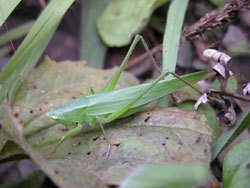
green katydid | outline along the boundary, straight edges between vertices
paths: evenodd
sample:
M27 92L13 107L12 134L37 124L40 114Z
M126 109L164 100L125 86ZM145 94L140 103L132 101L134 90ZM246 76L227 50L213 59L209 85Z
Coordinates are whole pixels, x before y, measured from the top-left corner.
M186 85L186 83L176 78L172 78L167 80L161 80L169 74L177 75L168 71L161 74L154 82L147 84L143 84L127 88L116 90L114 90L116 84L123 70L137 43L141 40L152 62L154 60L142 36L137 35L131 45L129 50L120 67L104 89L102 94L94 94L91 87L89 91L89 95L75 100L70 103L46 112L46 115L52 119L67 126L76 126L76 128L68 131L61 139L60 144L65 139L79 132L83 127L85 122L95 127L96 119L102 129L107 143L110 145L101 123L108 123L118 118L127 116L138 111L147 104L152 101L168 94ZM204 72L183 76L184 79L190 82L197 82L208 75ZM126 98L126 100L121 100L122 98Z

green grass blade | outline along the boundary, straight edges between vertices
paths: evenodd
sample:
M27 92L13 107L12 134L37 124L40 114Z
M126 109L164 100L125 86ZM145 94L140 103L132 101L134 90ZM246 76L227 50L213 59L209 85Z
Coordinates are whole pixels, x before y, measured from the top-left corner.
M0 109L0 118L4 112L4 97L7 90L9 93L9 98L10 102L13 102L17 91L22 82L27 76L34 67L37 61L41 55L48 43L60 22L64 14L73 2L75 0L64 0L63 2L60 0L52 0L48 5L36 22L24 40L21 45L11 59L8 64L0 75L0 86L1 84L0 101L1 104Z
M181 31L184 19L184 18L188 3L188 0L173 0L170 5L168 12L166 28L164 36L163 45L163 71L169 70L170 71L175 72L176 63L179 44Z
M174 72L175 72L175 69L177 60L177 56L180 38L181 31L184 19L185 13L187 8L188 0L173 0L170 5L168 11L166 27L164 35L162 54L163 54L162 70L163 72L167 70ZM158 102L158 106L160 106L164 107L168 106L169 96L165 96L165 97L160 99ZM171 75L168 76L171 77Z
M221 151L234 141L234 139L238 137L250 124L250 108L248 108L248 110L242 114L240 118L239 117L235 125L227 131L222 134L214 143L213 141L212 148L212 158L211 160L213 161Z
M97 31L96 24L97 21L101 13L106 6L107 4L110 0L81 0L82 5L81 24L81 40L80 59L88 61L87 62L88 66L100 68L104 68L105 53L106 55L107 48L103 43L100 38Z
M176 164L158 165L154 165L151 164L140 167L125 180L122 184L120 188L135 188L140 187L147 188L156 187L179 188L193 187L200 184L205 183L211 176L210 172L208 168L204 166L195 164L191 165L192 164Z
M24 36L27 34L33 25L34 23L34 21L29 21L31 22L28 22L22 25L10 30L7 32L1 35L0 36L0 45L7 43L10 41L12 41Z
M2 25L11 13L20 2L22 0L0 0L0 26L2 26Z

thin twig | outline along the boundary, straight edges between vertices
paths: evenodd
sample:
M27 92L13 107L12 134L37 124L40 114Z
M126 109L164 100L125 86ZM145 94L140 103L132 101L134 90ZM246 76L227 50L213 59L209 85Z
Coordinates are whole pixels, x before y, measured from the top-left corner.
M233 92L228 91L224 90L226 91L211 90L210 91L210 92L215 93L222 96L229 96L243 101L250 102L250 97L246 96L244 96L240 94Z

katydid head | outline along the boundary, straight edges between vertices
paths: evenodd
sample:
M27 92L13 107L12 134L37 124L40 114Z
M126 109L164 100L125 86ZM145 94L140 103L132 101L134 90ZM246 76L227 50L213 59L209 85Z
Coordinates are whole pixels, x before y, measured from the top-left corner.
M46 115L51 119L52 119L57 122L63 124L67 126L70 126L74 123L68 119L64 117L64 112L63 114L60 110L56 109L52 109L48 111L47 110Z

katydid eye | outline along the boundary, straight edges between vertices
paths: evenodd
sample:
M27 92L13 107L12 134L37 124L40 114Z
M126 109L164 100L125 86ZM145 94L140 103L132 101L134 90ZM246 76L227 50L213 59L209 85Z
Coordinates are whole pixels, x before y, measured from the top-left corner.
M58 116L52 116L52 119L56 120L57 118L58 120Z

